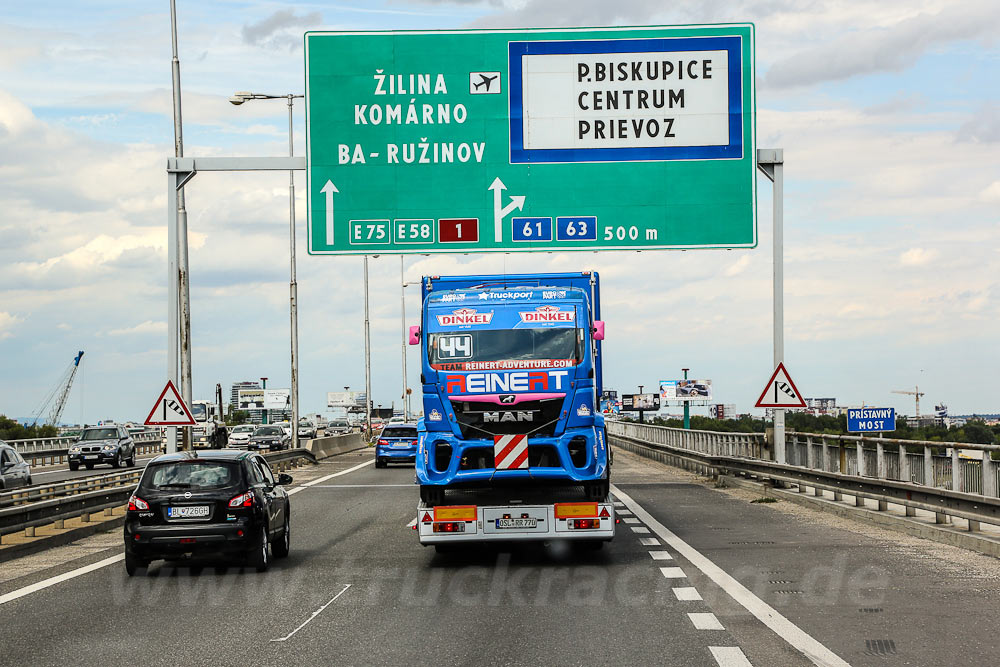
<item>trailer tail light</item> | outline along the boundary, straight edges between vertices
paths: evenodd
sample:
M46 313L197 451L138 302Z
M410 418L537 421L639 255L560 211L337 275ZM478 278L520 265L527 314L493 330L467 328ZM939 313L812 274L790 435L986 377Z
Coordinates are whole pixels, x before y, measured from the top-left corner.
M598 506L596 502L586 503L556 503L554 507L555 518L560 519L572 519L581 518L598 517Z
M228 504L229 508L250 507L253 505L254 496L252 492L248 491L231 499Z
M587 519L574 519L571 526L575 529L595 529L600 528L600 519L592 518Z
M135 495L133 495L129 498L128 505L128 510L133 511L148 510L149 506L147 502Z
M455 522L437 522L433 524L433 532L438 533L451 533L464 532L465 528L465 523L460 521Z
M476 521L477 517L477 506L473 505L461 505L457 506L440 506L434 508L434 521Z

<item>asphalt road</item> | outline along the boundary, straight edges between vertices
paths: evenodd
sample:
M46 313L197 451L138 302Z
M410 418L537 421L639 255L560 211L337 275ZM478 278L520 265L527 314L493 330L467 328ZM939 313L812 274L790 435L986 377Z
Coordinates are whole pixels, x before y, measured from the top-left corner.
M999 593L996 560L882 531L868 531L805 509L753 503L750 492L718 490L692 476L618 451L614 478L623 515L616 539L601 552L584 552L553 545L501 547L440 554L420 546L408 525L416 515L412 468L374 469L370 451L344 455L294 475L292 555L264 574L218 563L154 563L144 577L127 578L120 560L120 534L111 534L7 563L0 570L0 624L4 665L202 664L241 665L357 664L540 665L643 664L711 666L840 664L981 665L996 661L1000 623L994 611Z

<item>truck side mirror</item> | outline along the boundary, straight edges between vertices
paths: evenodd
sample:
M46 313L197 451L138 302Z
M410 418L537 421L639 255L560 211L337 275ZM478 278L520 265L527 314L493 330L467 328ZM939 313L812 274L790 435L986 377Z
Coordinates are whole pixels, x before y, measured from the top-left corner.
M603 321L599 321L595 320L593 330L593 339L597 341L604 340L605 336L605 324Z
M421 341L421 327L418 325L412 325L409 329L409 345L419 345Z

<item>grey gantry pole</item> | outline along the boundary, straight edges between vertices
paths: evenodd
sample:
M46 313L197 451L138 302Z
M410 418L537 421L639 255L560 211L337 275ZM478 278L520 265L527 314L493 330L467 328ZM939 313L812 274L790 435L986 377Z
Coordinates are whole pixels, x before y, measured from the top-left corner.
M299 421L299 400L297 304L296 252L295 197L294 170L289 170L289 233L290 255L290 315L291 395L292 421L292 445L294 449L299 447L298 425ZM289 158L294 156L293 143L293 94L287 94Z
M365 369L366 403L365 407L366 413L366 439L371 439L372 432L371 421L371 408L372 404L370 362L369 310L368 281L368 255L364 255L363 268L364 310L364 338L365 360Z
M190 408L192 401L192 377L190 323L190 296L188 246L188 230L183 183L171 196L176 199L176 231L177 261L169 280L178 284L177 300L179 305L179 320L167 325L179 330L180 386L181 397ZM183 157L183 145L180 72L178 53L176 8L176 0L171 0L172 82L175 144L175 158ZM185 426L182 430L183 449L187 450L191 449L191 427ZM176 451L176 429L170 428L167 445L168 451ZM176 370L172 376L176 379Z
M404 421L409 422L409 401L407 375L407 361L406 356L407 352L408 340L405 313L405 288L406 286L404 272L404 256L400 254L401 299L402 357L402 397L404 413Z
M757 150L758 167L773 183L773 347L774 367L783 362L784 352L783 327L783 150L779 149ZM784 409L774 407L774 460L779 463L786 463Z

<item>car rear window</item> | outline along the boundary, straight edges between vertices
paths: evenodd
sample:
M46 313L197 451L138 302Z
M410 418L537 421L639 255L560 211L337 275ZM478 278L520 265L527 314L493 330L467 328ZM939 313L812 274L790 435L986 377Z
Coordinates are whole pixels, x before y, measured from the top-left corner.
M402 427L386 427L382 433L382 437L387 438L402 438L417 439L417 429L413 427L406 428Z
M235 462L219 461L184 461L180 462L169 462L151 465L143 476L141 486L146 489L159 490L175 489L196 490L220 489L234 486L241 482L241 474L239 464Z

